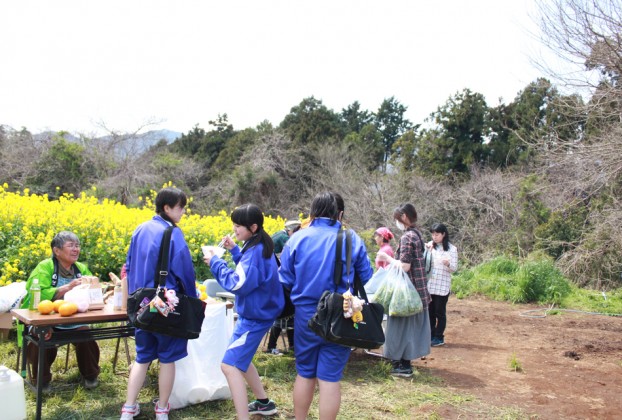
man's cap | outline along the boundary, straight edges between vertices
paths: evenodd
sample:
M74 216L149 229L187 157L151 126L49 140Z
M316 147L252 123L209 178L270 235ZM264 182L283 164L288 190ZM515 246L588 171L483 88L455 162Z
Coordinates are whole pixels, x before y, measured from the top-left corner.
M298 220L290 220L285 223L285 229L288 230L294 230L300 227L301 226L301 222Z

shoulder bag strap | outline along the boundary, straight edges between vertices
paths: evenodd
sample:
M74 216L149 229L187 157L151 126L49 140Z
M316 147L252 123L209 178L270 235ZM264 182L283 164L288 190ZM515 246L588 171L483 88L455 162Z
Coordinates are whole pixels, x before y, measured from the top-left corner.
M168 265L170 246L170 241L172 233L174 226L169 226L164 232L163 238L161 243L158 261L156 275L154 281L156 287L164 288L166 284L165 279L168 274Z
M419 237L422 247L422 253L425 252L425 245L421 236L417 230L413 228L413 232Z
M414 230L415 234L416 233L419 238L422 245L422 254L424 262L424 271L426 275L430 273L431 272L432 264L431 260L432 256L430 250L426 249L425 245L421 236L417 230Z
M367 302L368 300L366 292L363 286L359 275L355 272L354 276L353 293L355 296L359 296ZM347 230L346 243L347 248L346 251L346 269L349 280L349 275L351 263L352 253L352 238L353 234L351 230Z
M336 253L334 273L334 283L336 288L338 287L342 277L343 263L341 259L342 249L343 235L343 231L340 227L337 237L336 248Z

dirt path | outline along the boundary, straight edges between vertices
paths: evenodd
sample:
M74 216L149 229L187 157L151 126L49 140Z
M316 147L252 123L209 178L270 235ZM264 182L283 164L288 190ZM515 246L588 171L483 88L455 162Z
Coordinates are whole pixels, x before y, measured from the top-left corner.
M425 360L415 361L417 367L430 369L433 375L442 377L448 387L462 393L467 393L496 406L511 406L519 408L526 414L542 419L622 419L622 317L597 316L565 312L543 318L533 318L520 316L526 311L540 307L531 305L517 305L480 299L459 300L452 297L448 304L448 326L446 331L445 346L432 349L432 354ZM522 367L522 372L511 371L509 362L513 354ZM452 418L452 412L442 413L444 418ZM543 315L539 312L528 315Z

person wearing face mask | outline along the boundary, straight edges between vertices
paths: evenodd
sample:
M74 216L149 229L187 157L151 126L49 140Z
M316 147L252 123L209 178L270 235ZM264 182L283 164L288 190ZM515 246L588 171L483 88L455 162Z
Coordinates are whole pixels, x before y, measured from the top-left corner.
M425 270L425 262L423 257L424 245L420 231L416 228L417 214L415 206L409 203L398 206L394 211L393 215L397 228L404 232L400 240L395 259L390 256L385 252L379 251L377 255L378 259L392 263L397 260L408 275L420 296L423 306L423 312L407 317L400 317L388 316L385 334L384 357L392 361L391 375L402 377L411 377L413 373L411 360L423 357L430 353L430 338L431 334L428 307L431 298L427 288Z

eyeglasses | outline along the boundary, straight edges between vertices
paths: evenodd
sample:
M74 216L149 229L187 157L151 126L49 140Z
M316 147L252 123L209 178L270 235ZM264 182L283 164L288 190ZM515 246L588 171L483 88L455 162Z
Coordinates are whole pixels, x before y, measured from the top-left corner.
M69 243L65 244L64 248L71 249L79 249L81 248L80 244L72 243Z

